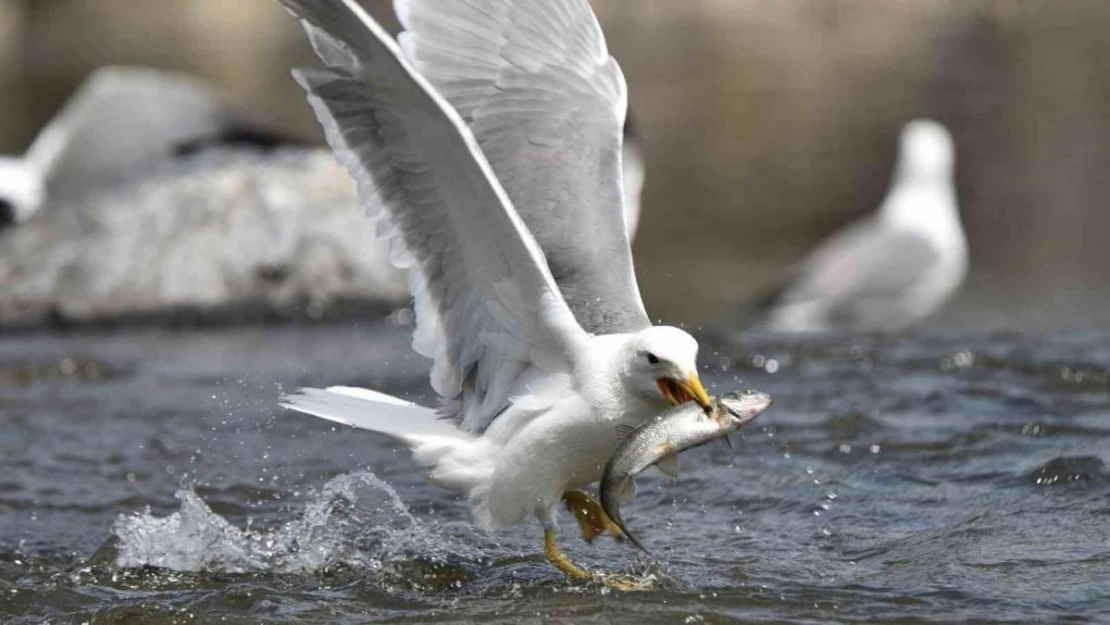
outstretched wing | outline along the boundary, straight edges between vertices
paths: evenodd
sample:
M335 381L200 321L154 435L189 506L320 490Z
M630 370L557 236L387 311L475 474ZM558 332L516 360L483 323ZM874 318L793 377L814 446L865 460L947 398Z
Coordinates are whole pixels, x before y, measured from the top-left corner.
M620 68L608 52L601 29L586 0L394 0L395 8L405 30L398 39L407 57L452 105L469 125L507 194L546 254L552 274L580 324L591 333L629 332L649 326L635 278L622 200L622 132L626 111L626 86Z
M480 430L507 405L514 382L532 367L567 370L568 356L586 336L574 320L549 271L541 251L512 206L465 123L444 99L414 70L388 35L352 0L280 0L302 20L316 50L329 69L296 72L336 154L356 180L366 210L383 212L378 231L394 239L394 259L410 268L416 300L417 324L413 348L434 359L431 384L467 430Z

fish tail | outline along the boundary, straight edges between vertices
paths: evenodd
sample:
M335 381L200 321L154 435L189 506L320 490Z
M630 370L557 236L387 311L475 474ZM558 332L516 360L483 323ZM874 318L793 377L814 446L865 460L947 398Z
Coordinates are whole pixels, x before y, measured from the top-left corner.
M611 517L611 519L617 526L628 540L639 549L649 556L654 557L652 553L628 530L624 521L618 515L615 517Z

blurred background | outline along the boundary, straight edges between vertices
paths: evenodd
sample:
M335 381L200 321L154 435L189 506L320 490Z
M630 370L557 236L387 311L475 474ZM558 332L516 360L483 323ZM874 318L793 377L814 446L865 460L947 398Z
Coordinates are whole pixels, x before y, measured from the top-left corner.
M642 220L634 248L641 288L652 316L696 326L738 318L746 304L782 279L825 236L877 207L889 184L900 126L913 117L937 118L951 130L957 145L957 188L970 249L970 274L961 292L927 325L979 329L1070 329L1103 327L1110 309L1110 129L1103 119L1110 107L1110 3L1103 1L934 0L927 2L728 0L592 0L613 53L624 70L647 164ZM288 69L317 63L296 23L271 0L3 0L0 4L0 153L21 153L89 72L105 64L139 64L188 72L219 86L233 103L270 126L309 141L320 141L319 129ZM389 1L365 2L373 14L395 29Z

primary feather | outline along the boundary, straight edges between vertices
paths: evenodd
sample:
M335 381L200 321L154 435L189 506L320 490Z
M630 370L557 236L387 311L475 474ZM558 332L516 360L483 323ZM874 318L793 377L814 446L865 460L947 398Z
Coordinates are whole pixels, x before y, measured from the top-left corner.
M622 142L627 104L626 87L620 68L608 52L599 24L585 0L446 2L442 0L394 0L394 6L405 30L397 38L406 56L468 124L506 193L545 253L553 276L581 326L593 334L636 331L650 326L636 282L623 207L639 200L622 196Z

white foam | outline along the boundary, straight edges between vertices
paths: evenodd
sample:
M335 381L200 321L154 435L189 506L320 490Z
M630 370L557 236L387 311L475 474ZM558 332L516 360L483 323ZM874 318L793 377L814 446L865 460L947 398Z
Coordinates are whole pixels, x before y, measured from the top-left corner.
M306 505L300 518L272 530L239 529L210 509L191 487L178 491L176 496L181 502L180 509L167 517L157 517L148 512L120 516L112 528L118 540L116 565L123 568L152 566L190 572L248 573L252 572L301 573L319 571L331 565L342 563L366 569L380 569L399 556L416 550L422 558L436 559L448 552L458 553L458 546L448 546L449 539L436 534L410 514L392 487L369 471L334 477Z

